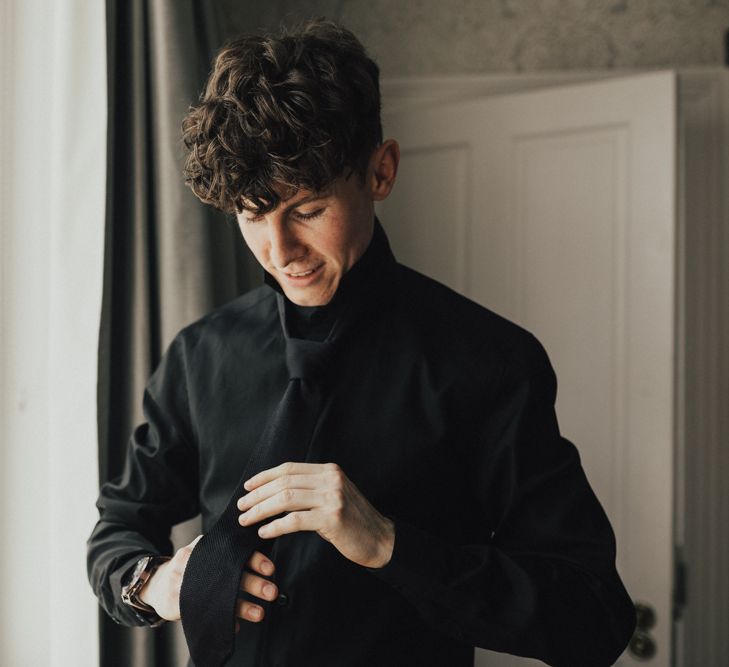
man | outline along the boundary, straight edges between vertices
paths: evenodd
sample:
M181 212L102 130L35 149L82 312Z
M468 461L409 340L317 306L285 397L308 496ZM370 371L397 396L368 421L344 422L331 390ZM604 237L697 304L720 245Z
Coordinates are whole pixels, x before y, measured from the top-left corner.
M316 20L289 34L244 37L220 50L201 101L182 124L188 149L187 182L200 199L236 216L243 238L264 269L264 284L186 327L171 344L144 393L145 423L133 431L123 476L101 487L100 518L89 540L89 578L104 608L122 624L151 625L180 619L181 590L192 575L186 569L201 536L171 556L170 527L201 512L206 537L233 501L241 529L256 525L261 544L243 564L232 665L472 666L474 646L541 659L549 665L592 667L612 664L627 644L635 624L633 606L616 571L614 534L586 479L575 446L560 435L554 411L556 378L544 348L530 332L395 261L373 206L393 190L400 157L397 141L381 139L378 69L352 33L331 23ZM287 354L293 339L325 342L340 339L305 455L259 471L246 480L245 493L230 499L288 388Z

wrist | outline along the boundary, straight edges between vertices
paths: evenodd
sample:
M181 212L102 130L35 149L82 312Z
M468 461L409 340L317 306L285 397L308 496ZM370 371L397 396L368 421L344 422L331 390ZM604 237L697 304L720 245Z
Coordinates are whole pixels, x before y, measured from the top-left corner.
M395 536L395 523L390 519L384 516L382 535L379 548L379 554L376 563L369 567L378 569L384 567L390 562L394 550Z
M157 609L156 601L158 597L159 588L158 584L163 575L165 568L168 567L169 560L160 562L143 585L142 585L137 594L137 599L143 603Z
M122 588L122 601L133 610L138 619L147 625L155 627L163 623L165 619L160 616L153 605L141 598L141 594L147 584L160 566L170 559L168 557L149 555L139 559L128 576Z

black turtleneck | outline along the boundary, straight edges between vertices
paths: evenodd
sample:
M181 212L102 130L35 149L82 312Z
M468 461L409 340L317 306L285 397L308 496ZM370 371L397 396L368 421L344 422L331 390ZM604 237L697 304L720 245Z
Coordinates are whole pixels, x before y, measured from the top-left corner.
M301 306L287 299L286 307L291 332L294 337L303 338L318 341L323 341L330 332L335 319L334 314L331 310L327 310L326 306Z

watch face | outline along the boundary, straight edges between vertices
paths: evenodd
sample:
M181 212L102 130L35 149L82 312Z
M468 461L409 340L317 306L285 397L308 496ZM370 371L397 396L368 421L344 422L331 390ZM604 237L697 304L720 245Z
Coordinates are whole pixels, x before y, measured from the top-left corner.
M133 573L133 579L137 579L146 567L149 561L150 557L146 556L138 561Z
M135 607L134 600L137 591L144 583L141 579L151 559L151 556L145 556L138 560L130 577L127 582L122 588L122 599L128 604Z

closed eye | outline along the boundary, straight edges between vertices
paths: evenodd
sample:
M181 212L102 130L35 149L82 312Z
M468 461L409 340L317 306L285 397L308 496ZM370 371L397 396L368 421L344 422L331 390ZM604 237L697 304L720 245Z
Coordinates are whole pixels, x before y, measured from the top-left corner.
M320 216L323 212L325 208L320 208L308 213L295 212L295 215L298 219L305 220L313 219Z
M297 219L302 220L308 220L316 218L322 215L325 209L324 208L320 208L308 213L296 212L293 214ZM250 223L254 223L262 221L265 217L261 215L253 215L255 216L245 217L246 222Z

